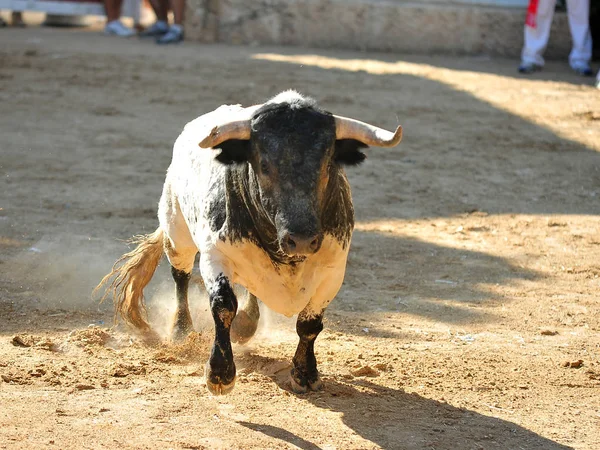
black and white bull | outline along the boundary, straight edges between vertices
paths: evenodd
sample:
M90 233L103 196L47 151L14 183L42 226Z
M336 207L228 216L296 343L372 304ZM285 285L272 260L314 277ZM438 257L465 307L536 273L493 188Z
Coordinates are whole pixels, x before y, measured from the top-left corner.
M150 280L163 254L168 257L176 285L177 306L173 329L174 338L183 337L193 330L187 295L189 282L196 255L200 253L200 272L210 299L210 306L215 325L215 338L205 372L207 388L214 394L225 394L233 388L236 374L231 341L245 342L255 333L259 316L257 298L272 310L289 317L298 314L296 329L300 339L293 361L291 384L295 392L320 389L321 385L314 350L314 342L323 327L323 313L339 290L343 281L354 222L351 194L343 166L360 164L367 157L361 150L368 146L391 147L399 143L402 136L401 126L393 133L356 120L335 116L320 109L312 99L287 91L261 105L244 108L240 106L223 106L188 123L175 143L172 162L167 173L158 213L160 226L154 233L140 238L136 249L122 257L103 281L113 280L108 291L113 293L117 313L128 323L147 334L153 334L144 314L143 289ZM250 293L244 309L240 309L233 288L237 283Z

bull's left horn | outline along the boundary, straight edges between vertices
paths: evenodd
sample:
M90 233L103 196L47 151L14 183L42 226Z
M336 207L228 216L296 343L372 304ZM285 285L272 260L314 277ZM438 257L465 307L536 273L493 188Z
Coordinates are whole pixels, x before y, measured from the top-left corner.
M370 146L387 147L393 147L399 144L402 139L402 127L399 125L394 133L378 127L353 119L334 115L336 127L336 139L354 139L362 142Z

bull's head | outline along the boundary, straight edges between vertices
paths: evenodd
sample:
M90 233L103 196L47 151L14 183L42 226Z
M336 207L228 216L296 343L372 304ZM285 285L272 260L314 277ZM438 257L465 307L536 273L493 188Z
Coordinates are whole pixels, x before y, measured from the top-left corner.
M215 157L223 164L249 164L250 189L256 193L260 206L275 226L280 250L289 257L302 257L319 251L323 238L323 221L324 205L330 195L341 195L331 185L339 182L340 166L360 164L367 156L360 150L369 146L392 147L398 144L402 137L402 127L398 127L394 133L353 119L333 115L318 108L313 100L302 96L292 91L287 91L264 104L244 109L244 117L216 126L199 144L201 148L220 148L221 152Z

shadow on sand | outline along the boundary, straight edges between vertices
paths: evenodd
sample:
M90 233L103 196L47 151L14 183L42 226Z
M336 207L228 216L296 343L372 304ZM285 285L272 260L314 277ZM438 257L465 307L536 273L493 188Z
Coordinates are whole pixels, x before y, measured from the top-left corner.
M342 414L343 423L363 438L368 440L379 448L392 449L525 449L556 450L570 448L543 437L510 421L487 416L462 408L456 408L446 403L428 399L417 394L382 386L364 379L340 380L324 377L325 387L323 391L300 395L306 402L318 407ZM304 450L324 448L277 426L246 422L238 422L245 427L292 444ZM266 373L283 389L290 391L288 371L282 370L276 375ZM278 360L252 355L251 360L260 367L267 367ZM322 423L320 442L326 440L328 428L327 423Z

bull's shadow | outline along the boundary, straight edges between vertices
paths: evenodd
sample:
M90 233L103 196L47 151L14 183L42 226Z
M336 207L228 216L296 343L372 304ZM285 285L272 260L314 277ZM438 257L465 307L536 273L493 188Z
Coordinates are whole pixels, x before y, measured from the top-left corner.
M464 408L460 408L398 389L381 386L365 379L357 379L340 381L336 376L330 377L324 376L325 387L323 391L299 395L301 399L319 408L341 413L344 424L363 438L369 440L379 448L392 449L529 449L557 450L571 448L550 440L507 420L486 416ZM321 448L314 437L298 436L282 428L266 423L238 422L242 425L255 431L290 443L304 450L316 450ZM268 376L284 390L290 390L288 372L283 370L274 375L267 370L264 375ZM276 360L252 354L252 361L259 371L273 365ZM328 425L325 421L321 427L323 436L327 435ZM347 443L347 448L360 448L355 444Z

